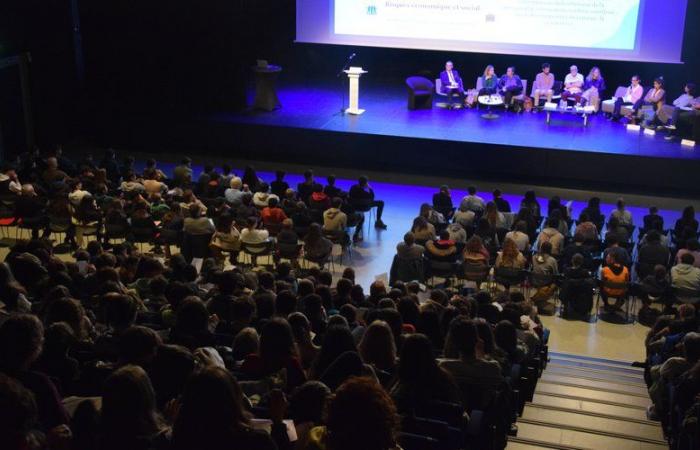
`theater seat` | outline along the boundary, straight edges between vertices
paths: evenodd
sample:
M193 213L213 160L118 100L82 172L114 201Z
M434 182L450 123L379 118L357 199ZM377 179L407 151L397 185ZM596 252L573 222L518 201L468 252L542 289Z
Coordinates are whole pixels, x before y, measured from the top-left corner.
M406 79L406 83L408 90L408 110L425 109L432 109L432 95L434 87L433 83L427 78L417 76L413 76Z

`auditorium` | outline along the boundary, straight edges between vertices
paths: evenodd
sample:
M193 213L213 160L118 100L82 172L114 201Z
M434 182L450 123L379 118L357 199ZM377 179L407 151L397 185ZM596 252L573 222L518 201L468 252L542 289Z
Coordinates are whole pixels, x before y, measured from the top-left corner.
M4 0L0 6L0 450L700 450L700 146L700 1L684 0L211 0L203 2L99 0Z

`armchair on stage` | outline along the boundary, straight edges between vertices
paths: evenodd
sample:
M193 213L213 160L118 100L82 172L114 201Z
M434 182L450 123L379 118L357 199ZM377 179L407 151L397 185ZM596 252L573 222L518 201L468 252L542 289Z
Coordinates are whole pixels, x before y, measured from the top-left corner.
M434 86L430 80L426 78L418 76L413 76L406 79L406 83L408 90L408 110L427 109L432 109L432 97Z

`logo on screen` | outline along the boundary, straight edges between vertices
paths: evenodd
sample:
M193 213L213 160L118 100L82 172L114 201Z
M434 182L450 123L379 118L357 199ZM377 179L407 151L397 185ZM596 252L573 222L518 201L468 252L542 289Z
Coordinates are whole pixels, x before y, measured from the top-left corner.
M367 15L376 15L377 13L377 7L374 5L370 5L368 6L367 7Z

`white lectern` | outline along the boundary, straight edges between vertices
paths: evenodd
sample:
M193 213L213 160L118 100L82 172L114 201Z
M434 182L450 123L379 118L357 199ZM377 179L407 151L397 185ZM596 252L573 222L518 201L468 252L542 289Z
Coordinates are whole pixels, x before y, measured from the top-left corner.
M363 109L359 109L359 80L361 75L368 72L359 67L351 67L344 71L347 75L349 79L349 107L344 111L349 114L360 115L366 111Z

